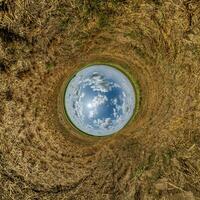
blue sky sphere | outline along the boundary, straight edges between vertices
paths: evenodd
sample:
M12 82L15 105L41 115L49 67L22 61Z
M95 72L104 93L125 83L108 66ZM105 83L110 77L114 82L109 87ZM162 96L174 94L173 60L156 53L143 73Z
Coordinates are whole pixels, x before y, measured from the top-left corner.
M125 126L133 115L135 107L135 92L133 86L130 81L122 72L115 68L107 65L92 65L81 70L71 79L67 86L65 93L65 109L68 116L73 125L83 132L95 136L105 136L110 135L117 132Z

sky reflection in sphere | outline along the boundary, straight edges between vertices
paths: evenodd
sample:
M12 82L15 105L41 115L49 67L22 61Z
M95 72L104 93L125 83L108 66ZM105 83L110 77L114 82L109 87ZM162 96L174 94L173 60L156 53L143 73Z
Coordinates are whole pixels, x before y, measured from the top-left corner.
M66 112L71 122L80 130L88 134L95 136L105 136L110 135L118 131L124 127L133 115L135 106L135 92L131 83L127 77L121 72L115 68L110 66L104 65L93 65L79 71L71 80L68 85L66 89L65 96L65 106Z

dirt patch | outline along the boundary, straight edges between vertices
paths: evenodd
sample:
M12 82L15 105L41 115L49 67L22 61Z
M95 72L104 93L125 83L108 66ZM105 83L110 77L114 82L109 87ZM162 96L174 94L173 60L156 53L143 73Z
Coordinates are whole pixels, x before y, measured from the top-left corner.
M199 104L200 98L200 35L200 10L200 1L163 1L159 0L133 1L126 0L92 1L24 1L18 0L14 1L0 1L0 199L56 199L79 200L92 199L103 200L188 199L200 199L200 135L200 108ZM134 121L117 135L103 139L92 140L78 136L71 127L64 126L60 121L57 105L60 88L64 80L68 77L83 64L100 58L111 61L115 60L118 64L125 63L129 73L133 74L141 89L141 98L139 111Z

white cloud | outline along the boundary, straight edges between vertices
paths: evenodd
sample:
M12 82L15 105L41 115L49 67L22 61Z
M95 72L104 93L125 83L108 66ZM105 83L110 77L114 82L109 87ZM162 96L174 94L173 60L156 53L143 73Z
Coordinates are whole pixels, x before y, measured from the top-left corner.
M109 84L105 82L101 82L101 83L96 82L95 84L91 85L91 89L92 87L93 91L104 92L104 93L108 92L112 89L109 85Z
M100 74L96 72L94 72L90 77L84 80L83 81L83 88L87 87L85 86L89 86L94 90L92 91L105 92L103 93L111 91L113 87L119 87L118 85L112 82L107 82L109 81L105 80L104 76L103 76Z
M97 109L93 109L95 110L89 111L89 118L94 118L97 113Z
M115 83L113 83L113 88L121 88L119 84Z
M93 98L90 104L87 105L91 108L96 108L100 105L104 104L107 100L108 102L108 98L104 95L99 94Z
M124 98L127 96L125 92L123 90L123 94Z
M114 107L113 110L113 116L116 118L118 114L117 113L116 109Z
M113 115L115 119L118 119L120 116L118 113L116 108L113 108Z
M94 111L90 111L89 114L89 118L93 118L94 116Z
M83 91L80 96L80 98L84 98L85 97L85 93Z
M121 112L120 111L122 108L122 106L117 104L115 105L116 107L117 112Z
M105 129L110 128L108 127L112 125L112 121L111 118L103 118L105 119L100 119L94 120L94 124L97 124L98 125L100 129Z
M96 80L98 82L102 82L103 78L104 77L97 72L94 72L91 77L91 79Z
M119 116L115 121L116 124L120 126L121 126L121 125L123 121L123 117L121 116Z
M79 88L75 90L74 90L73 94L74 94L71 98L72 102L73 100L72 104L72 108L74 108L70 111L74 113L76 119L78 119L77 122L81 120L81 122L84 118L83 111L83 107L81 102L82 100L83 97L84 99L85 93L80 91L82 90Z
M131 105L127 102L124 101L121 108L122 108L122 112L125 114L128 114L131 110Z
M89 109L93 109L89 111L89 116L87 117L91 118L96 117L94 116L98 113L97 109L98 107L99 106L103 104L107 101L108 101L108 99L105 95L97 94L99 95L95 96L92 100L87 106Z
M83 109L80 103L80 100L74 102L74 108L75 106L74 111L75 115L80 119L83 119L84 115L83 117Z
M114 99L111 99L112 104L116 106L118 101L117 98L112 98Z

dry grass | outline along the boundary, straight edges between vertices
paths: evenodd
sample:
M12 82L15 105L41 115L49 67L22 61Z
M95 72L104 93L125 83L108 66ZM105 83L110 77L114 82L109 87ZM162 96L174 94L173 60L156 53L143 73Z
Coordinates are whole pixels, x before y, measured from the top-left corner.
M183 199L187 200L200 199L200 88L200 2L196 0L135 0L82 0L44 0L40 1L32 0L0 0L0 199L12 199L17 200L24 199L111 200L170 200ZM123 63L138 82L141 88L141 106L135 121L116 136L100 140L91 140L77 136L71 127L65 128L60 122L57 97L63 82L69 76L82 64L92 62L102 58L110 59L118 64Z

